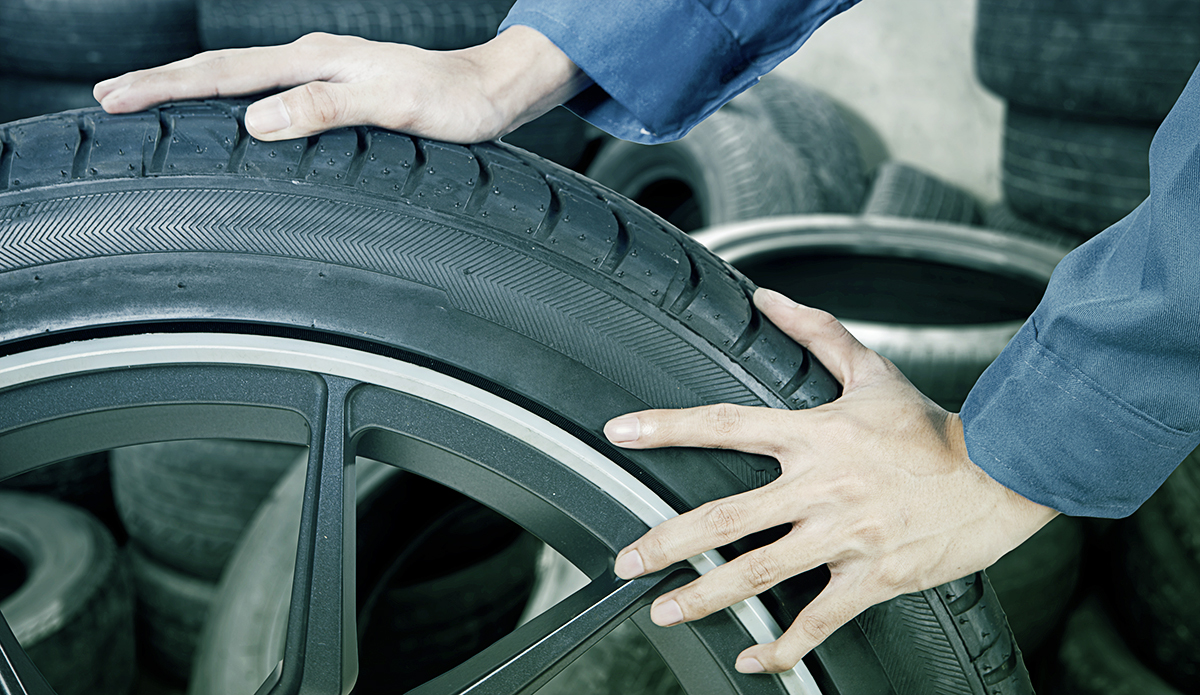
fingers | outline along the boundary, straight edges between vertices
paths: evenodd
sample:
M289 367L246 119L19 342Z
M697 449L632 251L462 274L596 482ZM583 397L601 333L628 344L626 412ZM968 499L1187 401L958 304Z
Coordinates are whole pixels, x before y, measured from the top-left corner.
M754 304L781 330L809 350L823 364L844 387L849 388L854 378L855 368L864 358L874 354L849 333L840 322L829 313L801 305L774 291L761 288L754 293Z
M800 512L803 505L794 499L790 504L768 486L705 504L691 511L661 523L619 553L614 568L618 576L627 579L664 568L674 563L739 539L749 534L786 523Z
M883 599L862 597L855 589L855 583L835 574L826 587L797 617L793 623L780 638L768 644L756 645L745 650L737 657L735 668L742 673L756 673L760 672L779 673L793 668L803 656L820 644L836 630L867 608Z
M362 94L360 85L339 84L324 82L311 82L259 101L249 106L246 113L246 124L249 134L261 140L273 141L304 137L338 127L364 124L363 102L370 99L369 95Z
M730 449L766 455L776 455L780 450L786 435L794 426L792 411L722 404L676 410L648 410L615 418L605 425L604 431L609 440L623 447L637 449L673 446L686 446Z

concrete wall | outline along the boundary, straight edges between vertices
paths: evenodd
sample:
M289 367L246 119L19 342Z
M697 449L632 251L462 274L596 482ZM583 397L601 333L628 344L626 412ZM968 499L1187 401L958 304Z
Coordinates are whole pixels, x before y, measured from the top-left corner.
M976 0L866 0L827 23L799 51L776 70L822 89L873 129L888 152L878 152L878 145L867 147L868 165L886 155L919 166L967 189L987 203L1000 199L999 170L1002 102L979 85L975 78L972 49Z

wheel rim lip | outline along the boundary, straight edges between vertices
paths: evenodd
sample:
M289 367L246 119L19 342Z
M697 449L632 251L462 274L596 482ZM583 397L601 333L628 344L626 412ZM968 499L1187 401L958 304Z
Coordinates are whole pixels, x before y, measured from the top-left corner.
M207 364L253 366L332 375L407 393L449 407L467 416L496 427L523 442L546 453L605 492L651 527L677 515L669 505L618 465L552 423L489 392L428 368L372 354L326 344L281 337L210 333L150 334L87 340L41 348L0 358L0 392L30 383L84 373L140 367ZM753 597L728 608L757 643L771 642L783 632L758 598ZM803 662L779 676L787 693L816 695L821 691ZM688 559L700 575L724 563L720 554L712 550Z

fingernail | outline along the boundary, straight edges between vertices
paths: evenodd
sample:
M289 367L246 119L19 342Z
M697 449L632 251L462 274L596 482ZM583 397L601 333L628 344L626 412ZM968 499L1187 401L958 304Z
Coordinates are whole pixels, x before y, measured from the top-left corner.
M644 566L639 553L635 550L631 550L618 556L615 561L614 570L617 575L623 579L631 579L641 575L644 571Z
M628 415L610 420L604 427L604 433L612 443L624 443L636 441L640 435L640 425L636 416Z
M654 623L661 626L672 626L683 621L682 611L676 601L672 600L667 600L655 605L651 609L651 618Z
M761 673L765 670L758 660L752 657L747 657L736 660L735 669L739 672L748 674L757 673Z
M778 305L782 307L793 308L799 307L800 305L784 295L775 291L763 288L759 288L756 293L756 298L762 297L758 301Z
M271 97L251 105L247 110L245 119L247 127L264 134L278 131L290 127L291 120L284 102L278 97Z

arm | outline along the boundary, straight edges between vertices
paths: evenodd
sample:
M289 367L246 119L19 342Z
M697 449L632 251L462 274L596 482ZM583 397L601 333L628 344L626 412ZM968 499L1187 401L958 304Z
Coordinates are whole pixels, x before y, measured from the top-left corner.
M205 53L164 66L130 73L97 84L93 94L109 113L127 113L172 100L243 95L281 88L295 87L250 105L245 122L251 135L262 140L281 140L306 136L345 125L375 125L450 142L471 143L498 137L539 116L587 87L588 79L561 50L535 30L518 26L501 33L486 44L458 51L428 51L414 47L325 34L311 34L284 46L224 50Z

